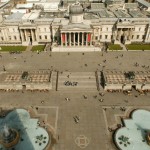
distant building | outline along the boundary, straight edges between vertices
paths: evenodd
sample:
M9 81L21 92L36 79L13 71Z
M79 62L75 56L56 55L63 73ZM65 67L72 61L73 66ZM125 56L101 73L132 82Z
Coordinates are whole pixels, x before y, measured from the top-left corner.
M88 46L94 48L101 47L101 43L107 42L128 44L135 42L139 42L150 43L150 23L149 12L141 9L137 3L125 3L121 0L115 1L107 0L103 3L89 3L89 6L86 6L84 2L67 3L67 6L63 5L61 0L53 3L46 1L46 4L40 1L35 3L28 13L23 12L21 8L20 8L14 13L5 18L1 14L0 27L0 45L34 45L41 44L52 43L52 48L61 50L61 48L74 47L81 47ZM46 5L50 3L50 5Z
M25 4L26 2L26 0L14 0L15 5L20 4Z

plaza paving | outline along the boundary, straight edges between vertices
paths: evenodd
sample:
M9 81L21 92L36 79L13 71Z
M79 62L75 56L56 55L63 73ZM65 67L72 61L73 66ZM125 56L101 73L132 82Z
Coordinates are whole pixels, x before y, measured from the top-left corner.
M146 66L150 65L150 53L147 51L138 51L126 52L128 51L120 52L110 52L106 53L98 52L80 53L76 52L68 53L63 52L65 53L42 52L38 54L34 52L27 51L20 54L14 54L2 53L0 59L1 64L0 68L3 72L3 66L5 67L6 71L9 70L17 70L15 71L22 70L39 70L37 69L44 70L51 69L60 71L64 71L83 72L88 72L105 69L112 69L121 70L119 69L128 70L144 70L146 69L141 66L146 65ZM139 62L139 66L137 67L134 66L135 62ZM123 58L122 56L123 53ZM106 60L105 62L103 61Z
M108 126L112 127L115 123L114 118L114 114L122 114L119 109L121 107L132 108L132 107L136 108L145 107L149 107L150 103L150 93L144 96L135 91L134 90L131 96L124 95L123 93L106 93L103 97L99 95L99 91L97 89L89 91L79 90L78 91L72 90L55 90L56 80L55 72L52 80L53 84L53 90L46 92L34 92L26 91L25 90L23 94L21 91L17 92L0 92L0 100L1 104L0 106L4 108L9 107L13 107L20 108L24 107L36 110L36 107L43 108L38 110L40 114L47 114L47 121L52 130L56 143L53 148L55 150L78 150L82 149L91 150L91 149L98 150L115 150L116 148L113 143L111 134L108 130ZM1 66L0 70L3 71L3 65L7 71L15 71L42 70L46 70L48 69L63 72L69 71L76 72L94 72L98 69L99 70L105 69L128 70L149 70L141 66L146 65L146 66L150 65L150 53L145 51L146 52L113 52L103 53L102 57L102 52L86 53L69 53L57 53L43 52L39 54L34 53L30 52L26 52L21 54L17 54L11 55L6 53L2 54L2 58L0 58ZM79 122L75 123L73 116L79 116ZM139 63L139 67L135 67L134 65L135 61ZM98 101L102 98L105 100L102 102ZM105 114L104 112L104 108L108 108ZM70 99L70 101L66 101L66 97ZM86 95L86 99L85 100L84 95ZM111 109L115 107L114 111ZM45 103L41 103L42 100ZM121 56L123 53L123 57Z

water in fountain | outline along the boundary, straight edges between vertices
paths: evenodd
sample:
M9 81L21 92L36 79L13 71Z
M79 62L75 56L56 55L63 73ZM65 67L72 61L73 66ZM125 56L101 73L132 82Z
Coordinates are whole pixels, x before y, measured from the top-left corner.
M5 143L9 143L15 139L16 137L16 132L12 129L10 128L5 124L2 130L1 131L1 137L0 135L1 141L3 141Z
M3 131L3 136L8 137L10 134L10 132L8 127L5 123Z

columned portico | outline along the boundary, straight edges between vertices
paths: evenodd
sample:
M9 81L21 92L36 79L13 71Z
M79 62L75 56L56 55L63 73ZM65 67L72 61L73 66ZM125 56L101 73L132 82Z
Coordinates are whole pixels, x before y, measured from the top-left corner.
M116 44L121 43L126 44L130 44L132 39L131 40L132 36L133 32L132 34L134 27L117 27L117 28L114 35L114 39Z
M90 45L88 46L92 45L91 38L91 32L61 32L61 45L64 46L86 46Z
M32 28L25 28L21 27L20 30L20 34L23 45L34 45L38 44L36 33L36 29Z

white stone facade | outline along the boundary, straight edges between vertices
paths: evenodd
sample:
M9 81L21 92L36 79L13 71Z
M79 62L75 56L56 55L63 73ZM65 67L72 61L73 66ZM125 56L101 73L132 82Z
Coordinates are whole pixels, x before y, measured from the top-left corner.
M68 17L62 17L67 11L58 12L61 14L61 17L56 16L49 15L49 17L45 17L45 15L40 15L41 11L39 14L36 18L32 19L29 18L25 20L22 20L23 16L16 20L12 17L11 19L1 19L0 28L0 45L36 45L41 44L52 43L52 45L63 46L94 46L99 45L104 42L112 42L117 44L121 43L125 44L129 44L133 42L139 42L150 43L150 18L140 12L137 7L137 11L139 13L139 17L135 17L136 11L130 9L128 15L127 12L123 12L123 8L119 12L115 12L115 10L111 10L112 12L107 8L103 8L100 14L96 9L96 12L92 10L82 10L82 6L78 3L77 3L67 7L70 13ZM122 13L127 14L128 17L117 17L113 14L121 15ZM34 11L31 15L34 16ZM15 13L19 16L20 14ZM104 16L99 16L103 14ZM133 14L133 16L130 15Z

